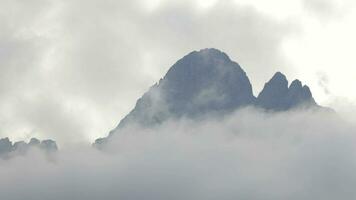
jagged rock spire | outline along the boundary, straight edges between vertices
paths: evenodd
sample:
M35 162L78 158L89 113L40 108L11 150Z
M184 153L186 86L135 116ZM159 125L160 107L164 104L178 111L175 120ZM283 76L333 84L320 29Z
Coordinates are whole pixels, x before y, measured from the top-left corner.
M246 74L236 62L231 61L229 57L224 53L216 49L204 49L199 51L195 51L185 56L174 64L163 78L138 100L135 107L120 123L118 127L123 127L129 123L137 123L144 126L151 126L159 123L169 118L173 118L185 116L188 117L197 117L212 112L229 112L255 101L252 91L252 87Z
M258 105L266 109L271 109L280 110L284 109L284 98L287 96L288 92L288 81L285 75L280 72L277 72L272 78L271 80L266 83L263 89L260 93L257 98L257 105Z
M294 80L289 87L287 77L280 72L275 73L271 80L267 82L258 97L254 97L249 79L240 65L233 61L224 53L216 49L204 49L199 51L193 51L176 62L159 82L151 87L137 102L133 110L121 120L119 124L109 135L111 135L126 126L135 124L144 127L151 127L159 124L168 119L176 119L182 117L186 117L194 119L203 116L211 114L225 114L245 106L257 106L269 110L282 111L301 106L313 106L318 107L313 98L309 88L305 86L298 80ZM99 148L103 145L107 143L109 138L99 138L94 145Z
M287 81L286 76L279 72L278 71L272 78L271 80L266 83L263 89L257 98L257 106L261 107L268 110L282 111L297 107L308 107L317 105L312 95L308 86L302 86L302 82L297 79L292 82L288 88L288 79Z
M8 139L10 138L3 138L1 139L0 140L0 158L6 159L9 158L14 155L23 155L27 153L29 149L33 148L37 148L47 153L57 152L58 148L56 142L52 140L45 140L41 141L35 138L31 138L31 140L27 143L23 141L19 141L14 143L14 144Z

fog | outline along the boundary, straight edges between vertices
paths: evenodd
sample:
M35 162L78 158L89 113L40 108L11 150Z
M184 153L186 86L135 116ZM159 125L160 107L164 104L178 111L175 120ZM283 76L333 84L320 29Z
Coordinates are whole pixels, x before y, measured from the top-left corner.
M12 200L19 199L34 200L40 199L53 200L71 199L80 200L109 199L144 199L148 200L167 199L237 199L266 200L287 199L292 200L333 199L353 199L356 195L354 188L356 177L354 170L356 166L356 151L355 121L347 115L321 112L311 111L293 111L281 113L266 113L250 108L246 108L224 118L208 118L197 121L184 120L168 122L158 127L150 129L141 129L137 127L126 128L112 137L107 149L102 152L88 146L79 146L61 149L55 156L33 151L25 156L18 156L8 160L0 160L0 199Z
M253 0L132 0L128 1L118 0L0 0L0 138L8 137L12 140L29 140L32 136L41 139L50 138L59 142L62 146L70 143L89 142L106 135L132 108L139 97L152 85L179 59L193 50L212 47L222 50L243 67L253 84L255 95L260 91L266 81L277 71L281 71L292 79L299 78L311 88L316 99L324 105L335 105L332 98L339 97L348 98L355 103L356 95L352 92L356 83L354 54L356 45L354 23L356 18L354 1L350 0L339 1L335 0ZM320 85L321 74L328 79Z

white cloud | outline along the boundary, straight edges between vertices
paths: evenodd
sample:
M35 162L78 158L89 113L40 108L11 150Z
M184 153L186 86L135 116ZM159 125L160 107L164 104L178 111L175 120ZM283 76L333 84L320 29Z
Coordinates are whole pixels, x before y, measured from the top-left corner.
M113 1L109 0L99 1L94 0L86 1L77 0L71 1L51 1L41 0L31 3L23 1L9 1L1 0L0 5L2 10L0 42L2 47L1 52L0 72L1 80L0 119L3 123L0 134L2 137L9 136L14 140L25 139L30 135L51 137L61 144L76 141L92 141L97 137L106 135L132 107L137 99L153 84L161 78L169 67L180 58L191 51L209 47L221 48L242 65L258 89L275 71L285 69L277 66L284 66L286 62L279 49L284 37L292 33L295 25L278 21L247 6L240 6L228 1L211 1L202 11L197 1L148 1L149 11L145 9L142 1ZM42 105L55 105L46 110L27 112ZM72 127L79 127L76 131Z
M155 130L128 129L113 138L112 147L106 152L98 152L91 148L77 147L73 149L65 149L59 152L56 158L49 162L40 155L35 152L25 157L19 157L6 161L0 161L0 192L3 198L8 200L23 199L87 199L234 199L306 199L352 199L356 194L353 186L356 181L354 173L355 161L354 155L356 138L354 134L356 126L341 119L338 115L297 111L286 113L272 114L260 113L251 109L246 109L222 120L213 119L206 121L194 122L190 121L170 122Z
M129 112L138 98L152 85L162 77L168 68L184 55L193 50L209 47L219 48L227 53L244 68L252 82L255 95L260 91L264 83L277 71L283 71L291 80L297 78L310 86L317 101L323 105L335 105L332 99L347 98L355 103L356 96L352 93L355 80L353 66L354 62L353 55L355 43L353 26L355 5L350 1L283 1L279 0L267 1L181 1L171 0L127 1L97 0L83 1L79 0L69 1L38 0L29 2L20 0L0 0L0 41L0 107L1 137L8 136L15 140L25 139L31 135L39 137L49 136L61 143L80 141L88 142L105 135ZM328 95L318 82L320 72L328 76ZM27 112L41 104L55 106L45 112ZM77 127L81 130L74 131L73 127ZM59 131L58 124L63 124Z

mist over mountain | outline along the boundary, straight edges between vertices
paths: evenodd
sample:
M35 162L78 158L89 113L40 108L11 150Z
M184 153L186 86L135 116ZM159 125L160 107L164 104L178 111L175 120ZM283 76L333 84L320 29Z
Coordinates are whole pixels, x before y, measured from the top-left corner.
M308 108L313 107L319 107L315 101L310 90L308 86L302 84L300 80L294 80L288 88L288 81L285 75L279 72L277 72L272 78L271 80L266 83L263 89L257 98L257 103L256 105L268 110L283 111L294 108L303 106Z
M9 138L3 138L1 139L0 140L0 159L6 159L16 155L24 155L29 151L32 149L36 148L44 152L55 152L59 149L55 141L49 139L40 141L39 139L35 138L31 138L29 142L27 143L24 141L18 141L13 143Z
M239 107L248 105L255 102L255 98L252 93L252 87L246 74L238 64L232 61L226 54L214 49L207 49L198 52L194 51L178 61L177 63L172 66L164 77L137 101L135 108L121 121L118 127L122 127L130 123L138 123L143 126L150 126L163 121L170 117L197 117L212 112L230 112Z
M27 143L22 141L13 143L7 138L0 140L0 159L0 178L0 191L2 199L44 199L55 200L72 199L81 200L104 199L122 199L126 200L139 199L157 200L166 199L251 199L255 200L274 199L308 200L321 199L352 199L356 194L353 188L356 178L353 174L356 161L352 153L355 152L355 125L333 114L324 111L315 101L309 88L296 79L290 83L282 73L278 72L266 83L262 91L255 97L248 77L241 67L224 53L215 49L206 49L190 53L172 66L164 77L147 91L137 102L135 107L106 138L98 139L93 146L106 149L102 152L88 146L79 146L52 154L47 153L57 149L54 141L32 139ZM30 150L33 148L39 149L40 153ZM25 155L10 159L14 155Z
M122 119L116 128L110 132L109 137L120 129L130 125L136 125L142 127L152 127L160 124L169 119L176 119L183 118L195 119L207 116L226 114L231 113L236 110L243 107L253 106L268 111L284 111L298 108L311 109L317 109L322 108L316 103L308 86L302 84L299 80L294 80L289 86L286 76L279 72L274 75L271 80L266 83L263 89L257 97L253 96L252 86L247 75L240 65L229 58L227 54L217 49L211 48L191 52L175 63L161 80L150 88L141 98L137 100L136 104L132 111ZM99 145L106 142L108 138L100 138L96 140L95 145Z

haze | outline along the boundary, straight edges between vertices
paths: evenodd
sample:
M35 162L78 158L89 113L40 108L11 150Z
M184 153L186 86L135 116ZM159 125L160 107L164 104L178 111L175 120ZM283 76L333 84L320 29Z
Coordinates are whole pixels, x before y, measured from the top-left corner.
M74 143L88 143L99 137L105 136L132 108L136 100L152 85L161 78L174 62L190 51L210 47L218 48L227 53L244 68L253 84L255 94L260 91L264 83L277 71L282 71L291 79L299 78L310 86L316 99L321 105L330 106L337 110L350 110L350 105L355 104L356 94L353 87L356 83L353 54L356 46L354 23L356 16L356 4L352 1L321 0L265 1L228 0L216 1L135 0L131 1L93 0L86 1L78 0L57 1L53 0L0 0L0 137L9 137L14 140L27 140L32 137L55 139L63 145Z

